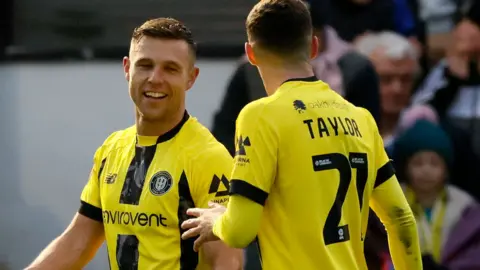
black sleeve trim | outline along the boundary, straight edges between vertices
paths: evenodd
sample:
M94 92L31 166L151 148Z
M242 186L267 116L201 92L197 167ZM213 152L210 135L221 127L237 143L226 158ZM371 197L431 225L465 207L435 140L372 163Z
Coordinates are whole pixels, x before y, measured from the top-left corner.
M230 195L240 195L245 197L263 206L264 206L265 202L268 197L268 193L242 180L234 179L230 181Z
M388 180L393 176L395 175L395 170L391 161L388 161L387 163L380 168L378 169L374 187L375 188L382 184Z
M81 205L78 211L78 213L91 219L103 223L103 220L102 209L92 205L86 202L82 201L81 200Z

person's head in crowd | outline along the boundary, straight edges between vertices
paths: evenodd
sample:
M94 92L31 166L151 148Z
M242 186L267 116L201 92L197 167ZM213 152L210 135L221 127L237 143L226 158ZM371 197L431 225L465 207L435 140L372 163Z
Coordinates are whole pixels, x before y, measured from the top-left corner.
M422 120L417 121L410 127L398 136L395 142L395 148L393 157L396 162L397 170L400 170L399 175L413 192L419 201L426 200L425 203L433 203L438 196L443 190L449 174L449 168L453 160L453 152L451 143L449 137L438 125L427 120Z
M372 62L379 76L380 87L382 119L381 131L387 129L386 132L391 132L396 126L398 119L402 110L409 104L416 77L419 73L420 69L417 50L407 39L393 32L382 32L368 34L360 41L355 45L355 49L362 54L368 57ZM382 126L385 124L389 126Z
M475 3L479 1L474 1L474 3L468 11L464 15L453 30L453 38L447 53L451 60L456 59L460 62L478 62L480 58L480 4ZM459 67L451 66L451 71L460 78L465 79L468 77L467 71L462 72ZM449 64L453 66L453 63Z
M313 29L313 33L319 40L319 52L325 50L325 29L328 23L329 15L330 3L329 1L307 0L303 0L309 9L311 17Z

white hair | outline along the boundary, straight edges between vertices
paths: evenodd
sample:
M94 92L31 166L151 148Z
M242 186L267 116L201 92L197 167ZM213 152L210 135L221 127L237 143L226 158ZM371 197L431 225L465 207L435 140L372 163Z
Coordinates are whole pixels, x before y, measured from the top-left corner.
M393 32L388 31L384 31L379 33L371 33L367 34L358 41L355 45L355 49L360 53L368 57L369 57L378 49L382 49L385 56L393 60L397 60L405 58L410 58L414 60L418 60L419 56L416 48L411 44L409 40L400 35Z

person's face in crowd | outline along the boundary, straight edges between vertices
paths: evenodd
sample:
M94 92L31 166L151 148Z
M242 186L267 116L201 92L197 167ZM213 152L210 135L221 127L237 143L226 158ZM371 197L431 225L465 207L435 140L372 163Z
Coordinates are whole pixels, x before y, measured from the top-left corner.
M433 191L437 191L442 188L445 182L446 176L446 166L445 162L442 157L435 152L429 151L422 151L414 154L409 160L407 164L407 174L411 187L417 192L428 193Z
M144 120L151 121L161 121L176 117L185 110L185 101L186 91L192 87L197 77L199 72L198 68L194 67L194 58L188 44L182 40L153 38L145 36L138 41L133 41L129 58L124 58L124 66L125 76L129 84L129 92L132 99L136 106L138 115Z
M480 30L478 26L469 20L463 20L458 24L453 33L454 44L452 49L455 55L463 58L479 60L480 54Z
M409 57L396 60L390 59L384 54L383 49L379 49L373 53L371 59L379 76L380 85L381 107L383 115L399 115L402 110L408 105L414 83L416 70L417 70L417 62Z

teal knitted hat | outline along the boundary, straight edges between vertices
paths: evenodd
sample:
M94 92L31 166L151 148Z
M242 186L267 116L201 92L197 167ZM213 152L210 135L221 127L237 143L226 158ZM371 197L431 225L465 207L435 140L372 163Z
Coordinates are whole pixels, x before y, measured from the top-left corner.
M422 151L432 151L438 153L445 160L446 164L450 167L453 161L453 151L451 142L449 136L444 132L442 128L435 124L425 120L418 120L415 124L398 136L394 144L394 153L393 158L405 165L408 159L416 153Z

